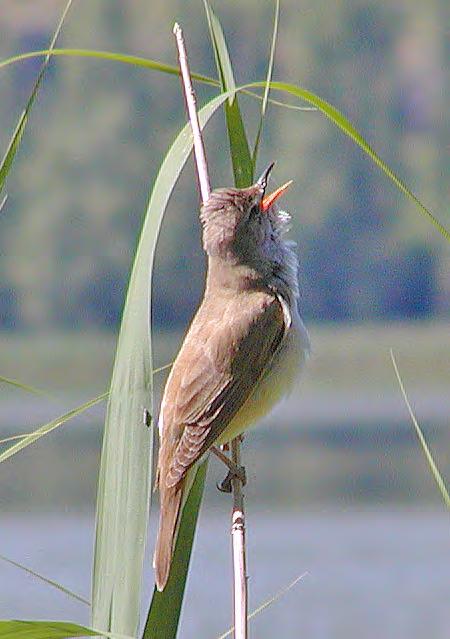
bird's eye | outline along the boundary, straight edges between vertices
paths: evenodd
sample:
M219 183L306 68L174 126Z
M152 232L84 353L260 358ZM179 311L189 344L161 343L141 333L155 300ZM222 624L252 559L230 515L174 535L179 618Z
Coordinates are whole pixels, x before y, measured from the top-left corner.
M249 217L251 219L260 218L260 210L259 203L255 203L251 208L250 210Z

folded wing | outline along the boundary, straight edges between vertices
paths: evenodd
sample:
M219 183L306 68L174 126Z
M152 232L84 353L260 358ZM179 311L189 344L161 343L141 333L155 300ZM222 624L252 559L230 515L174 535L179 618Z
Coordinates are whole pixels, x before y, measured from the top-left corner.
M164 394L161 411L162 421L161 445L158 465L159 479L167 487L175 486L183 480L187 471L213 444L226 428L250 395L261 377L267 370L285 335L286 325L282 306L276 296L262 291L256 291L241 297L235 293L229 296L216 297L212 305L206 297L193 322L174 365Z

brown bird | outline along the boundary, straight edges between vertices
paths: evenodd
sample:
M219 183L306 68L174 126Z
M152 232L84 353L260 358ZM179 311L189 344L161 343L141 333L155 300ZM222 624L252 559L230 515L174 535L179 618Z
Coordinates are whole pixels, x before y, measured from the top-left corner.
M157 478L160 494L160 521L154 559L157 590L163 590L167 582L181 513L198 466L212 446L229 442L261 418L287 393L294 387L309 348L308 335L297 310L298 290L297 276L298 262L294 250L295 244L284 239L290 218L288 214L276 208L275 202L291 183L287 183L269 195L265 195L267 180L272 168L272 163L255 184L246 189L226 188L214 190L201 209L200 217L203 228L203 246L209 259L204 298L193 320L168 378L163 395L159 419L160 445Z

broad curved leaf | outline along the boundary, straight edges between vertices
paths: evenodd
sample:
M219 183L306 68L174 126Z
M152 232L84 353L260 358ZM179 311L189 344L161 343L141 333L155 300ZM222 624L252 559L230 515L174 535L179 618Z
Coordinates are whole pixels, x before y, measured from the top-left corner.
M134 639L126 635L121 635L113 633L104 633L95 629L69 622L61 621L35 621L13 620L0 620L0 639L68 639L73 637L102 636L111 639Z
M162 218L171 193L192 149L192 137L190 125L186 125L176 139L165 158L154 185L134 262L123 315L112 378L105 427L98 491L96 537L92 594L93 626L103 630L135 635L138 627L141 587L150 495L151 476L152 432L146 425L145 410L152 414L152 376L150 332L149 323L151 301L150 296L153 258ZM202 128L212 115L230 94L223 94L210 101L199 113L200 124Z

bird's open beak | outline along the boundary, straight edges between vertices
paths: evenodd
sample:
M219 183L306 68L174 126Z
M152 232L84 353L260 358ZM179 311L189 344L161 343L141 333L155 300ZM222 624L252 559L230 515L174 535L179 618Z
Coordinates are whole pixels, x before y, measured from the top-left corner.
M268 179L271 172L276 162L272 162L262 174L260 177L257 181L257 185L258 185L265 191L267 184Z
M293 180L290 180L281 186L273 192L262 199L260 207L263 212L268 211L278 198L286 191L288 187L292 184Z

